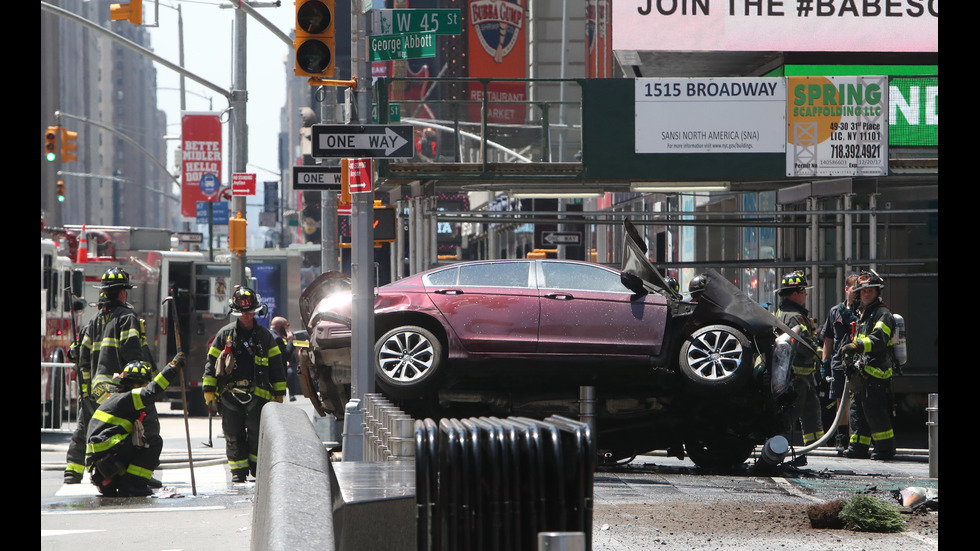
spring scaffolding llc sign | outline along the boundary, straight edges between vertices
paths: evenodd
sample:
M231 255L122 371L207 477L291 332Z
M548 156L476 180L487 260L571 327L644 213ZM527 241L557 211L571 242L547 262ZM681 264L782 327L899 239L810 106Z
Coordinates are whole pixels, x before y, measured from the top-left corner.
M849 76L845 77L791 77L787 79L788 94L787 105L787 176L882 176L888 174L888 79L882 76Z

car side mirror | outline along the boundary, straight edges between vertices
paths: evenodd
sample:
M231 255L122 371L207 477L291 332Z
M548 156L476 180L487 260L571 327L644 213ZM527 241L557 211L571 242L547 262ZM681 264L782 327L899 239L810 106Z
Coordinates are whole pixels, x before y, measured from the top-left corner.
M621 272L621 281L625 287L634 293L634 299L648 294L648 292L643 283L643 280L639 277L633 274L626 272Z

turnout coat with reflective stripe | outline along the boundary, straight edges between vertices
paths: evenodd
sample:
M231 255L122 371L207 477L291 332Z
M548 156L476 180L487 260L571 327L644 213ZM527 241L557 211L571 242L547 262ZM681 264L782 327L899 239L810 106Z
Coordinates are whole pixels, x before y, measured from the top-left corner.
M168 365L164 370L156 375L146 386L128 391L109 394L93 415L89 423L86 443L86 465L91 465L100 458L131 435L136 421L144 411L148 416L156 413L154 402L163 396L167 388L177 377L177 368Z
M255 396L271 401L274 396L284 396L286 392L286 384L283 357L274 336L267 328L255 323L252 333L252 338L254 345L254 373L248 389ZM204 392L222 392L228 384L239 380L234 371L230 375L216 376L216 364L227 339L236 340L233 350L238 350L237 320L218 331L208 351L202 384Z
M878 298L859 312L859 317L853 342L858 344L858 351L864 353L865 357L864 373L879 379L889 379L892 375L893 360L892 353L889 343L894 333L895 327L895 320L890 311L881 300Z
M107 391L111 391L111 383L113 375L122 371L127 363L137 360L142 360L154 363L145 345L145 337L141 321L127 304L116 301L104 307L95 318L91 320L85 331L79 356L79 368L83 375L83 381L87 373L91 378L92 396L99 400Z
M789 300L783 300L775 315L789 327L800 326L799 338L804 339L817 349L816 337L812 321L808 315L808 310L802 306ZM813 373L816 367L816 355L806 348L799 346L793 360L793 372L798 375L808 375Z

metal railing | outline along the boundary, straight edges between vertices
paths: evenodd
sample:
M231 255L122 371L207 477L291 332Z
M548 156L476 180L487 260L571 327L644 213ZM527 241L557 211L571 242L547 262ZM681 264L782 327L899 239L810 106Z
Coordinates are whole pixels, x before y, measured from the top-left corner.
M387 461L410 460L414 458L415 452L414 427L414 419L403 412L380 394L364 394L364 420L362 424L364 448L363 455L365 461Z
M41 431L73 432L78 419L78 403L79 393L73 363L41 362Z

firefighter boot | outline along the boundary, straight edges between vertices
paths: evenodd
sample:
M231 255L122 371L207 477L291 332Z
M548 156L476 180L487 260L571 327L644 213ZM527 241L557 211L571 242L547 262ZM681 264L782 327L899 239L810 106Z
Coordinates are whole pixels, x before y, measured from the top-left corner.
M871 455L871 459L876 460L891 460L896 454L896 448L894 438L890 438L884 441L879 441L875 442L875 450Z
M843 452L843 456L847 458L858 459L866 459L871 458L867 446L852 444Z
M847 434L843 433L838 433L836 436L836 450L838 456L843 456L848 446L848 438Z
M64 484L77 484L81 483L82 479L82 474L72 471L66 471L64 475Z
M153 493L152 489L147 485L146 480L130 475L124 477L120 484L117 496L122 497L144 497L152 495Z
M236 469L232 471L232 483L246 483L248 474L248 468L243 469Z

